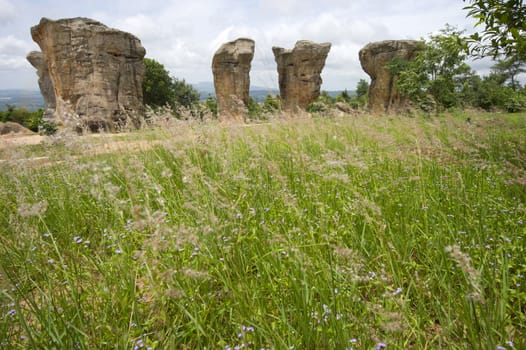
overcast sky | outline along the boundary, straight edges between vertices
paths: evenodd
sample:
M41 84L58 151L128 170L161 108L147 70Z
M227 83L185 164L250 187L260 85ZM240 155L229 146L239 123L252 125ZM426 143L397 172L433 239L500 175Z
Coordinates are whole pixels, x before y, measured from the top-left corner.
M30 37L30 27L39 23L41 17L56 19L71 17L88 17L99 21L111 27L130 32L138 37L147 51L147 56L163 63L173 76L194 83L213 80L210 66L213 54L222 43L241 37L250 37L256 41L256 53L252 63L251 78L252 85L277 87L277 72L271 46L292 48L297 40L304 39L319 42L331 42L332 46L322 76L324 90L354 89L359 78L369 78L362 70L358 58L358 51L369 42L391 39L419 39L439 30L448 23L473 33L473 21L466 18L465 3L461 0L212 0L181 0L161 1L127 0L92 0L88 1L56 0L0 0L0 89L20 88L25 89L38 89L36 72L25 59L27 52L39 49ZM473 68L482 68L488 65L478 61Z

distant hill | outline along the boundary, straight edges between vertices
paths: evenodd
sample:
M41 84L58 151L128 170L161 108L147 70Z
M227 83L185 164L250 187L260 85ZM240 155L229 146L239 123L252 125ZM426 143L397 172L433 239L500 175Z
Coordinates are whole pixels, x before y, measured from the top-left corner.
M270 94L273 95L278 95L280 90L273 88L258 86L251 86L250 94L256 101L261 102L265 100L266 96ZM191 85L199 92L201 100L205 100L209 96L215 97L215 90L213 82L200 82Z
M263 102L268 95L279 95L279 90L275 88L258 86L251 86L250 91L250 96L258 102ZM201 100L205 100L209 96L215 97L215 91L213 82L200 82L192 85L199 93ZM331 97L335 97L339 95L344 90L335 90L333 91L328 91L328 93ZM348 90L349 95L355 95L355 91Z
M13 89L9 90L0 90L0 111L6 111L8 105L12 105L18 108L24 108L30 111L35 111L41 108L45 108L45 104L40 91L32 90L20 90ZM250 90L250 94L257 102L263 102L268 95L279 95L279 89L257 86L253 86ZM205 100L209 96L215 96L215 90L212 82L200 82L202 83L192 84L195 89L199 92L201 100ZM331 97L335 97L341 93L341 89L336 91L327 91ZM350 95L354 95L355 91L348 90Z
M3 111L7 110L7 105L12 105L18 108L24 108L30 111L35 111L41 108L45 108L45 104L42 96L40 91L30 90L17 90L14 89L10 90L0 90L0 110Z

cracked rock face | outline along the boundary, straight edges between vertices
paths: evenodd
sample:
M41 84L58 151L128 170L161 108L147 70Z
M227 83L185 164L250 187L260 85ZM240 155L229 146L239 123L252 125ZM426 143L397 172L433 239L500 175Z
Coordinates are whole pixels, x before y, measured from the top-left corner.
M225 43L218 49L214 55L212 63L212 68L214 79L214 85L217 101L219 119L224 121L229 120L240 121L244 121L248 114L248 109L250 81L250 76L251 62L254 56L255 44L253 40L245 38L241 38L234 41Z
M37 53L31 53L27 59L37 68L41 90L49 107L54 106L51 102L54 98L55 116L58 121L71 128L87 128L92 131L117 131L123 128L139 128L144 114L142 88L145 50L141 44L140 40L131 34L107 27L101 23L87 18L77 18L54 20L42 18L39 24L31 28L32 39L41 47L41 59Z
M37 69L38 81L39 87L45 103L46 105L46 111L44 117L53 120L53 116L56 105L55 93L54 93L52 81L49 72L48 68L47 63L42 52L32 51L27 55L27 59L31 64L31 65Z
M305 110L308 105L316 100L320 93L320 89L322 82L321 73L324 67L326 59L331 47L331 43L324 43L320 44L304 40L297 42L292 50L277 47L273 47L273 51L277 65L282 108L286 112L294 113L300 111Z
M414 59L418 46L418 41L410 40L389 40L378 42L370 43L360 50L359 55L360 62L363 69L371 78L371 82L368 94L368 108L373 113L395 113L405 110L407 99L400 95L396 87L396 76L392 76L386 66L395 57L407 60Z

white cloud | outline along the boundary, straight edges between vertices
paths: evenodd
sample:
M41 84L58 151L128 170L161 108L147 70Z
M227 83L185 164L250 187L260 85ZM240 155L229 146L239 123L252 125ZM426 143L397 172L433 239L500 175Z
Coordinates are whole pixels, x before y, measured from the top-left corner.
M29 27L38 23L40 17L45 16L55 19L78 16L90 17L112 27L132 33L138 37L147 51L147 56L162 62L172 75L190 82L212 81L211 63L213 54L221 44L239 37L250 37L256 41L256 52L252 63L251 80L254 85L277 86L277 75L272 46L292 48L297 40L304 39L320 42L331 42L332 46L323 74L324 84L322 88L328 90L348 88L353 90L358 79L367 77L362 70L358 60L358 51L369 42L388 39L419 38L443 27L445 23L471 28L471 22L465 19L464 2L457 0L436 0L432 1L412 0L389 1L381 0L198 0L187 1L173 0L148 2L137 0L95 0L88 2L67 2L63 0L16 0L16 9L13 0L0 0L0 24L4 37L0 39L0 66L13 68L19 65L25 65L25 55L37 45L30 45ZM0 81L4 82L11 78L0 74ZM16 12L23 12L24 16L15 17Z
M153 17L142 14L138 14L133 16L122 19L115 22L114 26L119 29L129 32L133 34L142 40L154 40L157 38L165 38L168 34L162 24L162 23L157 22Z
M35 48L31 43L18 39L13 36L8 36L6 37L0 38L0 71L4 72L7 71L15 71L21 69L30 67L30 65L26 59L26 55Z
M0 25L6 24L14 18L16 14L14 6L7 0L0 0Z
M11 35L5 37L0 37L0 52L4 55L25 55L33 48L33 44L31 42L22 40L15 37Z
M25 67L29 64L24 58L11 56L0 54L0 71L11 71L19 69Z

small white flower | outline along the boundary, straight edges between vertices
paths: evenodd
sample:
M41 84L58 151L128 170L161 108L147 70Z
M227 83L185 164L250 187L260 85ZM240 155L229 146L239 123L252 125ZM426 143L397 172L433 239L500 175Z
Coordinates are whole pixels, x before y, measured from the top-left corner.
M402 288L397 288L392 294L392 296L394 296L398 295L403 292Z

